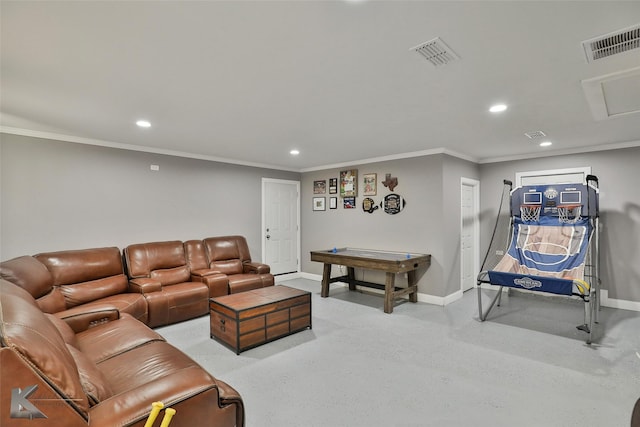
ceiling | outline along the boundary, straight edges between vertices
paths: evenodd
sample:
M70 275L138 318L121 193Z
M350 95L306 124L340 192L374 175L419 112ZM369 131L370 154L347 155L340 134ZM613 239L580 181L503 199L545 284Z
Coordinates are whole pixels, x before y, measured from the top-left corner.
M640 145L640 113L603 115L596 105L602 77L615 100L615 109L625 112L638 106L640 48L588 63L581 42L640 23L640 2L592 1L467 1L262 1L59 2L3 1L1 5L1 126L5 132L304 172L339 165L443 152L481 163L512 159ZM439 36L460 58L437 68L410 48ZM543 148L523 134L542 130L554 145ZM509 105L505 112L493 115L487 109L497 101ZM140 117L149 120L153 126L145 130L134 125ZM289 155L291 148L300 150L298 157Z

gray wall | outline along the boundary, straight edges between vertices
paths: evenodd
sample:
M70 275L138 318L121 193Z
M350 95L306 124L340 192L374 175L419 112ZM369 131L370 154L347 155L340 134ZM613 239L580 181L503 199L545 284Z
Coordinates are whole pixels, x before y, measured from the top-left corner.
M345 246L406 252L428 253L432 255L431 266L420 278L418 284L420 293L443 297L460 289L459 256L456 252L459 244L460 212L460 177L479 178L477 165L446 155L440 154L396 160L304 173L301 180L302 271L314 274L322 274L322 264L310 261L310 251ZM358 193L356 209L343 209L339 195L326 194L327 211L312 211L313 181L339 177L340 170L358 168ZM367 173L376 173L378 182L377 195L371 198L378 202L391 191L380 183L388 173L398 178L398 186L393 190L407 200L406 209L395 215L386 214L380 209L371 214L362 211L362 175ZM356 271L357 278L384 284L384 277L371 271ZM338 210L328 210L328 197L338 196ZM334 267L333 277L342 274ZM400 283L406 283L406 279L398 277Z
M345 246L432 253L432 265L420 278L418 290L422 293L445 298L460 289L459 241L460 213L460 177L481 180L481 258L486 250L504 179L515 179L515 172L589 166L600 179L602 277L610 298L640 302L640 169L640 147L590 153L478 165L443 154L358 165L360 193L363 173L377 173L378 192L374 199L379 202L390 191L380 183L387 172L398 178L399 183L395 191L407 199L407 208L397 215L388 215L379 210L370 215L361 210L362 195L357 198L358 208L328 210L328 195L326 212L312 212L313 180L337 178L344 167L302 174L154 154L2 134L0 144L0 260L39 252L105 246L123 247L132 243L173 239L184 240L224 234L241 234L247 237L253 257L261 260L261 177L301 181L301 268L304 273L321 274L323 266L310 260L310 250ZM369 272L359 272L362 279L382 282L383 278ZM160 165L160 172L150 172L150 164Z
M640 302L640 147L632 148L507 162L484 164L480 166L482 189L481 195L482 227L482 242L481 251L483 255L489 243L491 229L497 211L503 179L515 180L515 172L571 168L591 166L593 174L599 178L600 189L601 239L601 270L602 288L608 290L609 298Z
M299 173L240 166L208 161L2 134L0 142L1 182L1 200L0 259L4 260L22 255L50 251L108 246L124 247L129 244L153 241L200 239L211 236L236 234L247 237L253 259L261 260L261 177L300 180ZM150 164L160 165L157 173L150 170Z

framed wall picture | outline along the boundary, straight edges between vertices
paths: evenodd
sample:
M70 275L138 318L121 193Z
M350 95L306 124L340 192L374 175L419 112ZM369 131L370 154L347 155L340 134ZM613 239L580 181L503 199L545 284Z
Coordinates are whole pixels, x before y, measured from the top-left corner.
M313 197L313 211L325 211L325 197Z
M337 183L338 179L336 178L330 178L329 181L329 194L336 194L337 192Z
M377 192L377 174L375 173L363 174L363 196L375 196Z
M337 209L337 197L330 197L330 209Z
M345 197L353 197L357 196L357 169L352 169L350 170L345 170L340 172L340 196L344 198Z
M314 193L315 194L325 194L326 190L326 180L316 180L313 185Z
M356 208L355 203L356 205L356 198L354 197L344 197L343 200L343 208L346 209L354 209Z

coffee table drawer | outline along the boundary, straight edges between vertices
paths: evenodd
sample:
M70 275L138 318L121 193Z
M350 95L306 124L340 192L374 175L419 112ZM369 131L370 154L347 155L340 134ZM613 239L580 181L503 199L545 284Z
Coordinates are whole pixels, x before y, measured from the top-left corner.
M269 340L282 336L287 335L290 331L289 324L290 323L286 322L285 323L281 323L267 328L267 339Z
M210 329L211 335L223 341L233 347L237 347L237 322L234 320L212 310L210 314Z
M284 309L286 310L281 310L267 315L267 326L270 326L285 322L288 322L289 318L289 314L288 310Z
M304 329L308 327L311 327L311 317L309 314L308 316L298 317L300 318L292 319L290 322L290 332L293 332Z
M239 331L240 335L251 332L256 330L265 328L265 316L259 316L254 318L241 321L240 323L240 327Z
M265 329L259 329L261 330L254 331L240 336L240 340L239 351L265 343Z

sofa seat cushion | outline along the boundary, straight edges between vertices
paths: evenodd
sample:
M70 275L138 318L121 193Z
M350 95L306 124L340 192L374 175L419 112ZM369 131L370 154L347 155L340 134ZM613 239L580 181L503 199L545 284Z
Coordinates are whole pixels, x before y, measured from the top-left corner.
M243 273L243 267L242 263L240 259L229 259L231 260L216 261L210 262L210 269L225 274L230 275L239 274Z
M238 274L229 276L229 293L232 294L274 285L274 280L272 275L268 274Z
M94 363L99 363L153 341L164 341L164 338L148 327L131 316L126 314L121 314L120 318L114 321L108 322L86 330L75 335L75 346L84 353L85 356Z
M112 357L101 362L97 363L97 367L108 380L111 388L116 395L150 384L159 379L180 373L190 368L202 369L199 365L185 354L168 343L160 341L153 341ZM208 380L215 383L214 378L207 374Z
M205 283L199 282L186 282L168 286L163 286L161 291L144 294L148 304L149 316L147 324L152 327L155 327L174 323L208 314L208 308L209 288Z

